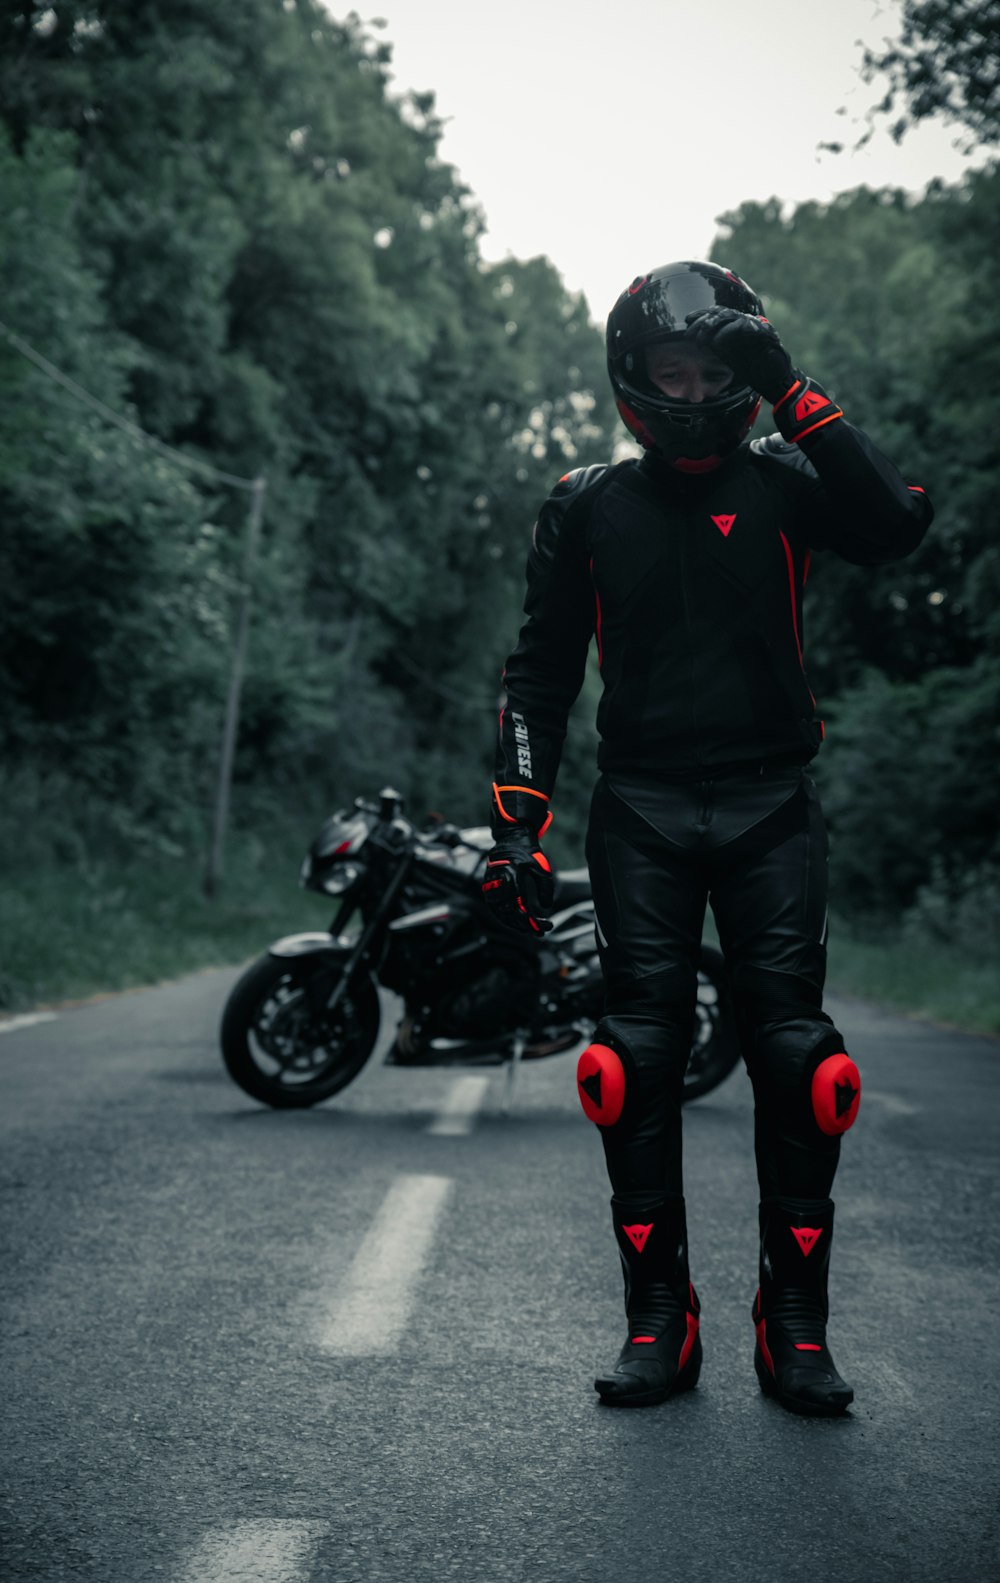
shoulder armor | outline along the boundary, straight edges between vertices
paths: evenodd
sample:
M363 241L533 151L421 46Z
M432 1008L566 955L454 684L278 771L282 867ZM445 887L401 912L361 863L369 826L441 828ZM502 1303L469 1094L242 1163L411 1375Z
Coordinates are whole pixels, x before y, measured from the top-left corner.
M563 500L578 494L605 476L610 470L608 464L598 464L572 470L563 475L550 496L550 500Z
M588 491L605 480L612 470L609 464L598 464L576 469L563 475L543 505L533 529L532 542L534 552L543 563L549 566L554 558L561 528L571 507L575 507Z
M751 441L750 450L754 457L772 462L810 479L814 479L818 476L814 467L800 447L776 433Z

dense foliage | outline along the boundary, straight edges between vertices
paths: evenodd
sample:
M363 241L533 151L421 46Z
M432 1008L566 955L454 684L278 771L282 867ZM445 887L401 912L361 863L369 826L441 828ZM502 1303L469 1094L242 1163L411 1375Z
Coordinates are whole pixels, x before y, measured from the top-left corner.
M868 117L869 127L860 142L867 142L883 117L893 117L889 124L891 136L898 142L918 122L934 116L966 127L968 147L1000 143L1000 0L903 0L900 37L885 41L885 48L864 50L862 74L866 82L882 84L885 92Z
M848 417L866 429L912 480L927 487L938 514L929 535L913 557L874 572L825 556L815 557L806 609L810 677L828 715L828 735L819 763L837 846L836 893L842 909L895 911L910 904L934 872L943 884L997 859L996 772L1000 717L1000 557L994 505L1000 471L1000 357L992 276L1000 232L1000 169L970 175L958 189L932 185L921 201L894 191L856 190L827 205L805 203L786 215L778 202L746 204L725 218L714 252L732 262L758 287L795 360L834 390Z
M314 0L244 0L232 7L177 0L20 0L0 8L0 318L84 387L187 455L269 485L233 805L240 823L263 830L278 806L294 807L304 835L329 804L393 779L418 811L436 806L465 821L483 819L500 664L516 630L528 531L540 500L568 465L606 459L615 433L599 334L546 259L483 264L477 205L439 154L433 98L392 93L389 48L353 15L338 23ZM928 882L961 888L997 858L993 780L998 722L1000 563L993 524L1000 427L1000 359L990 275L1000 239L1000 176L989 170L922 197L858 190L825 205L746 204L726 218L712 253L753 282L793 354L933 497L939 516L925 546L907 562L872 573L818 556L807 611L810 671L830 722L822 761L842 906L897 914ZM0 336L0 374L9 398L0 444L2 753L8 809L29 802L36 825L48 782L61 819L113 843L198 853L211 798L248 499L134 443L38 371ZM561 778L554 853L577 860L593 764L594 674L589 674Z
M447 797L461 817L482 818L500 666L516 619L526 541L537 502L578 453L605 454L611 408L599 343L584 310L544 258L486 268L479 257L480 214L437 150L440 129L429 97L392 96L387 49L353 17L338 24L313 0L249 0L235 7L193 5L184 0L70 0L48 8L27 3L0 12L2 147L4 321L77 381L169 443L237 475L267 475L268 502L240 744L236 806L243 817L293 793L314 817L330 800L393 778L424 808ZM182 470L119 435L0 341L0 376L17 398L0 457L6 621L0 647L5 760L71 766L81 790L112 795L128 833L149 823L186 837L209 805L247 498L225 487L206 491Z

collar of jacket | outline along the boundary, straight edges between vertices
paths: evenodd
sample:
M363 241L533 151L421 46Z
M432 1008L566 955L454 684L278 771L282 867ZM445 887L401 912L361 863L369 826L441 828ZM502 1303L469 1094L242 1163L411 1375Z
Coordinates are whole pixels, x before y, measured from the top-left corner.
M720 465L710 472L699 474L686 474L673 467L653 450L646 450L638 463L639 470L661 488L665 486L680 493L689 495L707 493L744 466L749 458L749 439L721 461Z

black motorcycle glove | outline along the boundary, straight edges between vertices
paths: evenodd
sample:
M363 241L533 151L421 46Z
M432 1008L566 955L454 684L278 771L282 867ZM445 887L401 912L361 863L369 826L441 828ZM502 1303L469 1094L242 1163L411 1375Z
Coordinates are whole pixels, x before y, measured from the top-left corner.
M795 378L790 359L774 327L765 319L729 308L713 307L687 316L690 338L698 345L711 352L733 370L737 383L754 389L772 404L777 403L791 387Z
M483 898L497 921L518 931L541 935L553 928L548 916L554 905L554 886L549 862L542 852L540 842L551 822L548 796L524 785L494 785L491 824L495 845L488 855L486 875L482 887Z
M775 420L783 438L797 444L805 435L843 415L841 410L817 384L793 366L777 332L766 318L746 314L734 309L714 307L687 316L692 341L711 352L731 368L737 381L759 392L774 408Z
M554 888L550 865L540 848L538 834L527 824L513 822L498 833L496 843L488 855L486 874L482 887L483 899L496 921L516 930L542 935L553 927L547 916L553 910Z

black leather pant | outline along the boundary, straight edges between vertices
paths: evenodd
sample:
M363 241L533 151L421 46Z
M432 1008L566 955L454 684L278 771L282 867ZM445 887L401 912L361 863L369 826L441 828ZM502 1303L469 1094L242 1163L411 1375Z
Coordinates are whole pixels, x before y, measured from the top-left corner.
M741 1044L755 1093L755 1148L761 1197L828 1198L839 1156L840 1139L823 1134L813 1114L809 1082L819 1062L845 1045L822 1007L825 961L827 839L815 785L803 767L764 764L733 775L682 785L610 773L600 778L594 792L587 844L606 990L605 1014L595 1034L625 1055L627 1101L620 1120L602 1133L613 1191L636 1202L682 1192L681 1091L692 1038L700 943L706 904L710 900L728 967Z

